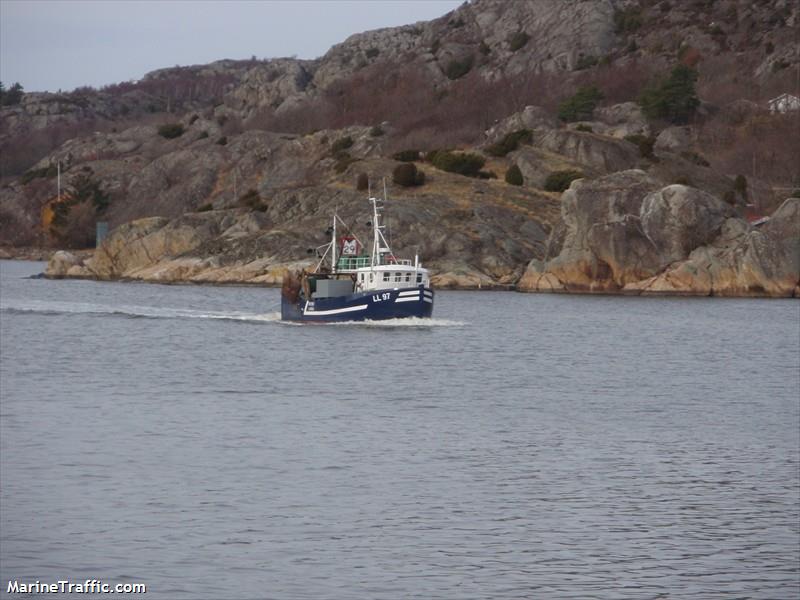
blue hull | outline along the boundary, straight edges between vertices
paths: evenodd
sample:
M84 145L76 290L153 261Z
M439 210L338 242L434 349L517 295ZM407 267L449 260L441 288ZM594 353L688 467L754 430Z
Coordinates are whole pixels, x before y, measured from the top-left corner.
M281 314L282 320L304 322L318 322L322 323L407 318L428 318L432 315L434 295L433 290L421 286L417 287L362 292L346 296L318 299L307 302L302 297L296 302L290 302L286 297L282 296Z

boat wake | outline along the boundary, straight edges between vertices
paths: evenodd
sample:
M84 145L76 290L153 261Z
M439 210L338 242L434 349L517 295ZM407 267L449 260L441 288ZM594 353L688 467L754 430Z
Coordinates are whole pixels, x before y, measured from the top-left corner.
M391 328L423 328L446 327L461 327L467 324L465 322L445 319L427 318L410 317L375 321L368 320L360 321L349 321L329 323L324 323L324 325L342 327Z
M91 303L44 301L28 301L23 304L4 302L0 305L0 313L13 314L35 314L47 316L72 315L115 316L130 318L159 319L205 319L228 320L248 322L277 323L284 325L324 325L329 326L390 329L395 328L417 328L456 327L465 326L464 322L453 320L429 318L403 318L374 321L348 321L328 323L312 323L306 324L281 320L281 314L277 311L260 314L240 312L212 312L199 310L128 305L108 306Z
M0 312L11 314L70 315L117 316L132 318L163 319L207 319L230 320L252 322L280 322L280 312L273 312L261 314L237 312L213 312L187 309L121 305L113 307L90 303L50 302L42 301L30 301L24 304L4 303L0 306Z

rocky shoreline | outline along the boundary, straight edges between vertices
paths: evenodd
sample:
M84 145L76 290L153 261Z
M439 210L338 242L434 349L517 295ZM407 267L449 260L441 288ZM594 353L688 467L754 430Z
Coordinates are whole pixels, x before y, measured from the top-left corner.
M492 290L505 289L525 292L675 296L800 297L800 198L787 198L767 222L755 228L739 216L732 206L701 190L678 184L665 186L642 171L633 169L592 180L576 180L561 197L560 216L547 236L532 221L525 231L533 236L523 249L518 242L512 255L501 250L509 241L506 223L467 245L453 238L452 230L430 231L420 255L434 257L428 264L433 270L432 283L437 289ZM279 285L287 271L314 267L315 260L302 258L299 230L324 229L319 217L298 230L279 229L247 212L212 211L173 219L154 217L133 221L114 230L96 251L79 255L59 250L50 258L45 277L177 283ZM420 227L413 202L397 211L406 229L416 230ZM526 262L519 257L526 252L541 256ZM441 237L442 247L430 242Z
M700 190L679 184L664 186L641 171L631 169L592 181L578 180L562 195L562 218L549 237L547 254L543 260L533 259L518 284L520 291L643 295L766 297L800 297L800 198L787 198L766 222L756 228L740 217L731 206Z

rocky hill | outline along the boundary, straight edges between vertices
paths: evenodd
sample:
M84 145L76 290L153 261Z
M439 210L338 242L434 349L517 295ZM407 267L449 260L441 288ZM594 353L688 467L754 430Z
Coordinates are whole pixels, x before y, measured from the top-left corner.
M387 179L397 250L419 250L441 286L472 287L513 286L544 290L542 275L553 272L554 248L577 209L565 210L574 195L620 173L643 172L648 184L626 175L640 202L657 192L672 198L676 184L700 211L692 218L716 220L721 205L741 236L752 235L745 218L772 214L799 185L800 111L771 112L767 101L783 93L798 94L800 10L795 2L600 0L578 2L475 0L434 21L355 34L316 60L281 59L234 61L165 69L101 90L24 94L19 103L0 108L0 244L7 246L92 247L97 220L116 228L106 245L85 262L62 254L52 266L52 275L163 280L273 282L289 266L309 262L308 248L318 245L332 209L357 223L367 211L364 190L355 190L360 174L376 185ZM603 269L590 271L599 283L548 276L552 289L620 290L675 267L664 253L655 266L606 285ZM392 183L397 151L422 150L415 165L427 175L424 186L406 187ZM486 162L472 178L448 170L433 158L442 147L478 155ZM675 229L657 235L654 224L644 236L659 248L672 248ZM662 95L681 85L681 75L692 92L661 109ZM635 236L627 229L616 248L625 257ZM715 241L723 229L714 228L686 253ZM779 294L761 283L747 284L748 293ZM618 219L642 218L640 207L629 207ZM64 194L57 196L56 175L60 163ZM583 218L609 221L590 208ZM519 169L519 182L505 177L511 168ZM714 292L684 281L687 290ZM609 265L628 261L617 255Z

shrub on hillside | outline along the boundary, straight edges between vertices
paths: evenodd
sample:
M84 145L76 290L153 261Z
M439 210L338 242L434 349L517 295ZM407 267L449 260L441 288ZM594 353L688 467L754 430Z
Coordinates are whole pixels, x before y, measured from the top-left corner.
M380 126L374 126L370 129L370 133L369 131L371 137L378 137L383 136L385 132L384 131Z
M512 185L519 186L523 185L524 181L523 176L519 167L514 163L507 171L505 175L505 181Z
M584 177L581 172L574 170L564 170L551 173L545 180L544 188L546 191L557 192L562 192L568 188L573 180Z
M747 179L744 175L738 174L734 180L733 188L741 197L745 198L747 193Z
M334 142L331 147L331 153L336 154L349 148L353 146L353 140L350 136L346 136L339 139Z
M574 95L561 103L558 109L558 116L561 121L569 122L591 120L594 110L599 102L603 99L603 93L595 86L583 86Z
M513 52L515 52L523 47L527 44L531 37L524 31L519 31L514 34L510 37L508 41L509 45L509 49Z
M728 204L735 206L737 205L737 201L736 194L734 190L727 190L723 195L722 200Z
M695 84L698 74L695 70L685 65L681 64L673 68L667 79L649 86L642 92L637 100L646 116L652 119L664 119L676 124L684 124L688 122L700 103L696 95Z
M352 163L359 161L348 153L343 151L339 151L335 157L337 162L334 165L334 171L339 174L344 173Z
M681 157L699 166L709 167L710 163L701 155L696 152L690 151L681 151L680 154Z
M84 167L71 181L65 190L60 199L50 204L52 215L49 227L49 232L59 243L68 247L86 247L94 244L95 226L98 216L102 214L110 204L110 197L93 178L93 174L90 168Z
M423 184L425 180L425 176L424 172L418 170L413 163L403 163L396 166L393 172L393 182L401 186L406 187L418 186Z
M416 161L420 159L420 150L409 149L400 151L392 155L392 159L402 162L412 162Z
M185 132L183 125L179 123L171 123L159 126L158 130L158 134L167 139L173 139L181 136Z
M575 131L593 133L593 128L587 124L581 123L575 127Z
M356 183L356 190L361 191L369 189L369 179L367 174L362 172L357 176Z
M598 64L598 58L592 55L581 55L576 62L575 70L584 70L592 67Z
M51 165L38 169L33 169L26 172L20 177L20 182L24 185L29 183L35 179L40 178L49 178L56 177L57 173L57 169L56 165Z
M452 80L455 80L460 78L467 74L472 68L474 61L474 57L470 55L460 59L455 59L449 62L445 69L445 73L448 78Z
M263 212L267 210L267 205L262 200L257 190L251 188L239 197L239 205L256 211Z
M629 7L615 11L613 18L615 26L615 33L622 34L633 33L641 27L642 23L641 8L638 6L631 6Z
M499 141L486 147L486 152L493 156L500 157L504 156L518 148L520 143L530 144L532 140L532 132L527 129L521 129L508 134Z
M649 159L654 159L653 146L654 148L655 138L642 135L643 134L634 134L623 137L625 140L634 144L638 147L641 157Z
M72 205L86 203L90 203L98 214L102 213L109 205L110 199L107 193L102 190L99 183L93 179L91 169L80 173L73 179L71 184L66 193L67 201Z
M440 150L429 153L428 157L433 166L444 171L450 172L473 177L477 175L485 163L485 159L478 155L470 153L456 153L444 150Z
M789 67L790 66L790 62L784 59L779 59L772 63L771 70L774 74L778 72Z

